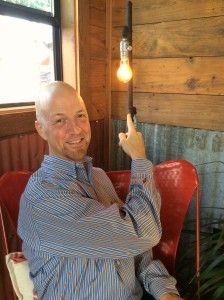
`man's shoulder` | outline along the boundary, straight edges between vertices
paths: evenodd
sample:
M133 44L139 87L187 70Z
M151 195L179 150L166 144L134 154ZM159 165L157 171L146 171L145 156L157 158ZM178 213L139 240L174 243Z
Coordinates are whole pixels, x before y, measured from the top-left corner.
M39 184L37 183L41 182L41 180L43 176L42 175L42 171L40 167L39 169L38 169L34 172L32 174L29 179L27 186L29 186L33 184Z
M34 196L38 197L39 193L39 192L43 191L44 188L43 183L43 175L41 169L42 168L40 168L31 175L25 189L24 194L26 196L30 195L34 195Z

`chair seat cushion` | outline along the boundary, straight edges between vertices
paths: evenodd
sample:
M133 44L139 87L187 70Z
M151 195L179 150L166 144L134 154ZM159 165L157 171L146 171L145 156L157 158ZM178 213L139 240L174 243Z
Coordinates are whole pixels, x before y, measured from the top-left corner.
M30 270L29 269L28 262L24 256L22 252L16 252L6 255L6 263L14 290L18 298L22 300L37 300L37 296L34 292L34 286L32 281L30 278L29 274Z

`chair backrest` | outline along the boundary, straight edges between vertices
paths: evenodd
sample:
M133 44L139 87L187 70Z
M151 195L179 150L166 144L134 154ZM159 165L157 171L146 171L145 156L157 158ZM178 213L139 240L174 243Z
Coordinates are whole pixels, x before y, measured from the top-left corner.
M156 184L161 196L161 222L163 231L161 241L157 246L153 248L153 252L154 258L157 258L161 260L171 274L175 274L175 264L177 249L181 232L186 214L194 193L196 193L196 199L197 203L196 210L196 228L197 250L196 271L199 272L199 195L198 191L199 183L196 168L188 162L184 160L170 160L154 166L154 176ZM129 188L130 178L130 171L125 170L123 171L111 171L107 173L111 180L118 194L122 200L125 200Z
M26 185L31 175L31 171L10 171L3 174L0 178L0 222L1 230L3 235L5 251L7 255L9 252L9 243L7 235L7 231L2 213L6 212L10 219L12 227L11 229L14 230L15 235L16 235L19 206L20 197L25 188Z

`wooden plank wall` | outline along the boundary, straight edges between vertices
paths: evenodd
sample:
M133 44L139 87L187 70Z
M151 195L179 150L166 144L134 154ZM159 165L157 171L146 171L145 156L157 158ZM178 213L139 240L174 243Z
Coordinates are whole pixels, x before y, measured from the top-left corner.
M108 70L106 61L108 53L107 52L106 33L107 29L106 14L106 0L83 0L78 2L79 8L79 39L80 43L79 47L80 75L80 93L85 100L90 118L92 122L97 121L104 122L104 126L102 129L104 154L102 160L104 163L104 168L106 169L108 165L109 137L109 100L107 96L107 75ZM91 137L94 143L94 136Z
M150 123L165 124L188 127L209 129L220 131L224 131L224 5L224 0L179 0L175 1L169 0L133 0L133 39L134 103L137 108L137 116L139 121ZM119 83L115 75L119 64L119 44L122 28L126 23L126 0L113 0L113 23L112 41L112 97L111 101L112 119L125 119L127 108L126 84Z

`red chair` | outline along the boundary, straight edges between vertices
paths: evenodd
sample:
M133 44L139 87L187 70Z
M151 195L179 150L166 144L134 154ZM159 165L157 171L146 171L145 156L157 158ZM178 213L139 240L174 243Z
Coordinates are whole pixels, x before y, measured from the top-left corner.
M17 248L20 243L17 234L17 223L19 208L19 203L20 197L25 188L31 174L31 172L27 171L9 171L0 177L0 236L3 240L1 249L3 250L4 255L5 255L11 252L17 251ZM5 258L1 257L2 271L2 283L4 287L4 298L0 298L1 299L17 299L10 280L6 266L3 262Z
M199 277L199 200L199 183L196 168L191 164L184 160L172 161L166 161L158 165L154 166L154 173L156 185L160 192L162 201L161 210L161 220L163 231L162 237L160 242L153 250L154 258L159 258L164 264L170 273L174 275L176 254L181 232L186 214L190 203L195 192L196 196L196 253L196 272ZM9 247L2 211L6 210L11 219L14 231L16 232L19 204L20 197L24 189L31 174L29 171L11 171L3 175L0 179L0 223L3 234L5 254L12 251ZM124 201L129 190L130 177L130 171L111 171L107 173L111 180L120 198Z
M6 234L6 230L3 216L3 212L5 212L9 218L10 224L13 227L11 228L16 235L17 229L17 223L19 208L19 203L20 197L25 188L26 185L30 177L31 172L27 171L9 171L3 175L0 179L0 222L3 233L5 254L8 254L10 250L9 247L9 242L8 238Z
M187 211L194 194L196 197L196 273L199 278L199 263L200 259L199 236L199 219L199 182L196 168L186 160L170 160L154 166L154 175L156 184L161 196L161 220L163 232L160 242L157 246L153 248L153 252L154 258L158 258L163 262L170 274L175 274L175 267L176 255L181 232ZM116 190L120 198L124 201L128 192L130 180L130 171L125 170L123 171L111 171L107 173L113 183Z

